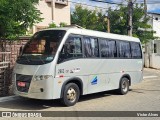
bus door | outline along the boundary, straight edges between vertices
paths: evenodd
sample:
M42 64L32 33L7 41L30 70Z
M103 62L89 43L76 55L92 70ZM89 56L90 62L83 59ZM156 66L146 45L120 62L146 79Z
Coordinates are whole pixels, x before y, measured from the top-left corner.
M102 59L100 59L99 50L98 39L93 37L85 36L84 35L83 40L84 57L85 59L85 72L87 76L88 74L88 93L93 93L102 91L106 90L106 85L107 81L106 74L104 74L103 70L105 69L104 66L104 60Z

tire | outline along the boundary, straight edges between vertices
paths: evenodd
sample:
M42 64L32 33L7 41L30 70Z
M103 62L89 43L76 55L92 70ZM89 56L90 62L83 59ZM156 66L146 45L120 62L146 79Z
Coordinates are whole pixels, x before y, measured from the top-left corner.
M128 93L129 89L129 79L124 77L124 78L121 79L120 84L118 91L119 94L124 95Z
M62 104L66 106L72 106L76 104L79 99L80 93L79 86L78 88L77 84L73 83L70 83L66 85L64 89L62 98L61 99Z

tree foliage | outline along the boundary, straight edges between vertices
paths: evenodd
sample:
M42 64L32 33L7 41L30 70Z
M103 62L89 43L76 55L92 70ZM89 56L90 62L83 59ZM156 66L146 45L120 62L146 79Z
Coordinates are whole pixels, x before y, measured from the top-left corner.
M63 27L67 26L67 23L63 22L61 22L60 25L60 27Z
M152 30L152 26L148 24L149 20L150 20L149 16L145 17L143 16L145 16L144 12L144 8L143 4L135 4L133 10L133 36L136 37L140 38L141 42L144 43L148 42L149 40L153 40L156 38L153 35L154 31ZM130 29L128 25L128 7L124 6L119 6L121 7L117 10L109 10L108 13L110 18L111 24L111 32L114 33L118 34L127 35L128 28L129 29Z
M83 7L79 5L75 7L75 11L72 13L71 18L71 22L78 25L83 27L87 29L89 29L101 31L107 31L107 22L105 19L105 13L102 13L102 11L92 10L87 9L89 8L83 8ZM150 28L152 28L152 26L148 24L149 19L151 19L147 16L148 17L144 18L145 15L144 12L144 8L143 4L135 4L133 10L133 36L136 37L140 38L141 42L144 43L148 42L150 40L156 39L153 36L154 31ZM108 14L108 18L110 19L110 27L111 33L119 34L123 35L127 35L128 33L129 26L128 25L128 7L126 6L122 6L122 5L116 10L109 9L109 10L105 12Z
M56 28L57 27L56 23L52 22L54 23L49 24L49 27L47 28Z
M40 19L40 14L41 14L39 10L37 10L36 5L38 4L39 0L0 0L0 39L14 39L20 35L25 34L25 33L27 30L27 28L32 27L34 23L37 23L43 19L41 17Z
M84 28L89 29L102 31L106 31L106 27L105 25L106 23L104 17L105 19L105 15L100 11L94 10L90 10L86 7L87 8L83 8L81 5L77 5L76 7L75 5L75 10L71 15L71 22L72 24L76 24Z
M62 27L66 27L67 25L67 23L63 22L59 22L61 23L57 25L55 22L52 22L51 25L50 23L48 28L53 28Z

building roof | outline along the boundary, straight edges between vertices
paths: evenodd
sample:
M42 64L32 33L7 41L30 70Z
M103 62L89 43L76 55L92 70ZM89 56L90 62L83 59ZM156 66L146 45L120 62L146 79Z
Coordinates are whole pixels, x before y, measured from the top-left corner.
M160 13L150 12L147 13L150 14L160 15Z

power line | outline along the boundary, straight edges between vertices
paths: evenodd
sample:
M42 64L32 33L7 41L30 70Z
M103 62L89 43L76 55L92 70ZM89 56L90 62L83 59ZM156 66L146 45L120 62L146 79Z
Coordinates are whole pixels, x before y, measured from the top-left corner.
M89 1L99 2L111 4L122 5L123 5L125 4L112 2L107 1L95 0L91 0Z
M105 0L89 0L92 1L99 2L111 4L122 5L127 5L122 3L124 3L124 0L121 0L121 2L112 2ZM160 0L150 0L152 1L147 1L147 4L160 4ZM135 0L135 3L144 4L144 0ZM126 2L128 1L126 0L125 0Z
M107 8L96 6L90 5L82 3L70 1L67 1L72 3L75 4L79 4L92 7L97 8L108 10L111 8ZM156 19L148 15L147 15L150 19L155 20L156 20ZM115 9L110 9L113 10L117 10ZM156 21L159 22L160 22L160 21ZM152 13L151 12L151 14L152 14Z
M67 1L73 3L73 4L80 4L80 5L88 6L88 7L94 7L94 8L98 8L102 10L104 9L105 10L108 10L111 9L111 10L117 10L117 9L119 7L118 4L114 4L118 6L115 9L111 9L111 8L100 7L100 6L93 6L93 5L90 5L85 3L75 2L74 1ZM141 1L138 1L138 2L141 2L141 5L143 3L144 4L144 0ZM109 4L110 2L103 2L107 4ZM95 1L96 2L97 0L91 0L91 1ZM126 1L126 0L122 0L122 2ZM159 0L157 0L159 2L160 5L160 1ZM121 4L121 5L125 5L125 4ZM154 2L156 2L155 0ZM139 5L140 3L138 3ZM137 1L136 1L137 4ZM99 1L98 1L99 2ZM143 1L143 2L142 1ZM154 4L155 4L155 3ZM127 4L126 4L127 5Z
M147 0L146 3L149 4L160 4L160 1L159 0L155 0L149 1ZM136 0L136 3L143 4L144 4L144 0Z
M127 4L122 4L124 2L124 0L121 1L121 2L118 3L115 3L115 2L109 2L109 1L100 1L100 0L89 0L94 2L95 1L95 2L101 2L101 3L112 4L112 5L127 5ZM105 9L108 10L108 8L105 8L105 7L100 7L100 6L93 6L93 5L89 5L90 4L80 3L80 2L68 1L74 4L81 4L81 5L85 5L90 7L95 7L95 8ZM153 1L151 2L150 0L149 3L147 2L147 4L160 4L160 1L158 0L157 1ZM142 0L142 1L135 1L135 3L138 3L138 4L144 4L144 1ZM112 10L114 10L113 8ZM125 0L126 1L126 0Z
M148 3L147 1L147 4L160 4L160 2L152 3ZM139 4L144 4L144 2L135 2Z
M68 1L74 4L79 4L91 7L103 9L109 10L111 8L108 8L96 6L91 5L82 3L70 1ZM116 9L112 9L110 10L114 10Z

